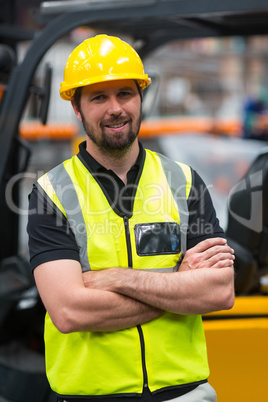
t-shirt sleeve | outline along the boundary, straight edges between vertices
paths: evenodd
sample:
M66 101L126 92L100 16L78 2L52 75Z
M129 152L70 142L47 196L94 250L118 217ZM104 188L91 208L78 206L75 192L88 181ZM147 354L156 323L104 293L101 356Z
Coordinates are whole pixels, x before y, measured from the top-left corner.
M189 229L187 239L187 247L188 249L193 247L201 241L208 238L219 237L225 238L224 232L219 223L212 201L210 194L204 182L195 170L191 169L192 173L192 185L188 199L189 219Z
M33 188L32 192L29 196L29 206L27 230L29 238L30 264L31 263L32 270L37 266L43 263L55 260L64 259L71 259L80 261L79 254L79 249L76 242L75 237L69 224L66 218L57 207L37 184Z

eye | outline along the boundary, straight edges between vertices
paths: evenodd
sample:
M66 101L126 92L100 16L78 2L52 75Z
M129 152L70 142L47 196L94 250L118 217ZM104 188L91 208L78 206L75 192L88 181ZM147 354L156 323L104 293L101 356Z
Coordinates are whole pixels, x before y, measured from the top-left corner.
M119 97L123 98L127 98L132 96L132 92L128 90L124 90L119 92Z
M103 94L99 94L97 95L96 95L91 98L90 99L91 102L101 102L106 99L106 96Z

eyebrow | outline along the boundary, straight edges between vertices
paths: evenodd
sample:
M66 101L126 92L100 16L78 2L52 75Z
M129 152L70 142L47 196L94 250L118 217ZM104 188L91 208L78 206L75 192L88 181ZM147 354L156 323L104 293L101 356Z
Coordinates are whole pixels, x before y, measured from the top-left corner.
M105 88L104 90L99 90L91 92L89 92L89 95L92 96L96 96L105 92L106 92ZM120 91L129 90L134 90L134 88L130 86L123 86L125 87L121 87L117 90L120 92Z

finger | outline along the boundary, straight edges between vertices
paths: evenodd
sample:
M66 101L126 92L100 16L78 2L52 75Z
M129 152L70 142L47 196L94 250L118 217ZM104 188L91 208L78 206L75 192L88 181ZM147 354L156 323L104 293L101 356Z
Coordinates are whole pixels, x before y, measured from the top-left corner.
M226 244L224 245L220 245L214 246L210 248L203 253L204 257L204 259L209 259L215 256L220 255L224 253L227 254L234 255L234 250L231 248Z
M221 269L220 268L232 267L233 269L234 265L234 259L226 258L227 259L223 259L218 261L210 267L213 268Z
M230 259L229 260L233 261L235 258L234 254L232 249L228 248L224 248L219 252L215 254L211 255L211 256L208 260L212 266L218 262L221 261L226 260Z
M209 258L204 258L205 253L204 252L200 259L197 267L195 268L211 268L216 266L217 264L217 267L221 267L221 265L220 261L228 261L226 260L233 261L234 259L234 257L232 253L227 253L218 253L215 255L213 255Z
M220 245L216 245L212 246L205 250L200 252L196 252L196 251L199 247L194 247L190 250L187 251L186 256L190 264L191 265L192 265L195 269L197 264L198 265L200 269L201 268L207 265L209 260L213 257L219 255L217 254L228 253L233 254L234 250L229 247L225 241L224 243ZM215 239L207 239L212 241L206 242L206 246L211 245L213 240L213 242L218 242L219 238ZM224 239L220 238L220 240L226 240ZM209 267L211 264L210 262Z
M213 238L210 238L202 241L195 246L189 250L191 253L201 253L215 246L220 245L222 246L227 244L227 240L223 238L217 237Z

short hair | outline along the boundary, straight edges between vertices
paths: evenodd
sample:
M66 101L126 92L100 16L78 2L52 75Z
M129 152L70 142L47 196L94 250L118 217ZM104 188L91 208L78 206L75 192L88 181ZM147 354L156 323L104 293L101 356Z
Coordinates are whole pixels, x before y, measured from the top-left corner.
M75 105L78 109L79 110L80 110L81 104L81 95L83 87L79 87L77 88L76 89L73 97L73 101Z

